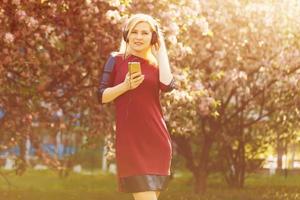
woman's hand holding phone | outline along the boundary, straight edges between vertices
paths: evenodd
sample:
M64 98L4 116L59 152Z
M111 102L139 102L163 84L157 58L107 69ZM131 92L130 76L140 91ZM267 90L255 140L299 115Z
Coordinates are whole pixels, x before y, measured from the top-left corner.
M139 72L135 72L131 74L129 73L131 72L127 72L124 82L125 82L128 88L128 90L131 90L136 88L142 83L144 79L144 75L142 75L140 71Z

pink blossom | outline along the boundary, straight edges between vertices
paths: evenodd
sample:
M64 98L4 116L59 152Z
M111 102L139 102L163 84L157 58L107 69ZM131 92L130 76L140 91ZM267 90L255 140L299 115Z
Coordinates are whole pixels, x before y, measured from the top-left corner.
M146 5L149 10L153 10L154 9L154 5L151 3L149 3Z
M118 7L118 8L120 12L125 12L126 8L126 6L122 4Z
M16 13L19 18L20 21L21 19L21 21L25 19L27 15L25 11L23 10L18 10L17 13Z
M4 41L7 43L12 43L13 42L15 38L13 34L8 32L9 33L5 33L4 37Z
M196 83L195 81L193 85L196 90L204 90L204 87L201 81L197 80Z
M120 0L109 0L109 5L115 7L117 7L121 5Z
M94 13L97 14L99 13L99 8L96 6L94 6Z
M30 17L26 19L26 22L29 27L33 27L33 28L37 26L38 25L38 21L33 17Z
M106 18L111 21L111 23L115 24L119 21L120 21L121 18L120 13L116 10L108 10L106 14Z
M12 0L12 4L19 5L20 5L20 0Z
M87 5L91 4L91 0L85 0L85 2Z
M208 35L206 34L209 33L210 29L209 31L209 26L207 20L204 18L200 18L200 19L196 21L196 26L198 26L200 28L204 35Z
M175 23L170 23L170 25L168 27L170 31L171 32L175 35L178 35L179 31L179 26Z
M168 38L168 39L171 43L171 44L175 45L177 43L177 39L175 35L170 35Z

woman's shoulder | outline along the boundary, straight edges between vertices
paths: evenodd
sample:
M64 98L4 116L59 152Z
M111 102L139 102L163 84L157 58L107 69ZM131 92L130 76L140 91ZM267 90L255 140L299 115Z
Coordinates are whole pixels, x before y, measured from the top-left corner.
M123 53L117 52L113 51L115 52L112 52L111 51L110 56L118 58L122 57L125 55Z
M124 54L119 52L111 52L109 56L109 60L110 59L114 60L115 63L119 63L122 62Z
M158 62L155 56L150 56L148 59L149 63L155 67L158 67Z

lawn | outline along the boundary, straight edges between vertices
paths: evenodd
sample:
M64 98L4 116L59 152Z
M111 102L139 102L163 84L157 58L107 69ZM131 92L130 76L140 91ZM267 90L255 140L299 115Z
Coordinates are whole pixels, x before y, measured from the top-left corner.
M84 200L133 200L132 195L116 192L116 180L115 175L109 174L104 174L100 171L94 171L93 175L89 174L79 174L73 173L68 177L63 179L58 177L57 173L49 170L39 171L28 170L23 176L17 176L11 173L8 176L11 185L7 184L3 177L0 177L0 200ZM247 179L245 189L241 190L236 190L228 188L222 181L218 175L211 176L209 180L209 188L206 195L200 196L193 194L191 175L186 172L178 172L176 177L170 183L168 190L162 193L159 199L164 200L300 200L300 175L289 176L286 178L279 176L252 175ZM3 174L8 172L2 170Z

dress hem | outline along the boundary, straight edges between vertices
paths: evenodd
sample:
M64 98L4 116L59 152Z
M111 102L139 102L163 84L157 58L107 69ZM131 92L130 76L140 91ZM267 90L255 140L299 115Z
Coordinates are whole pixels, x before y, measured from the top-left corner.
M128 193L132 193L150 191L163 191L167 189L168 184L170 180L170 175L159 175L148 174L144 175L133 176L123 177L119 177L118 180L118 191L121 192Z

